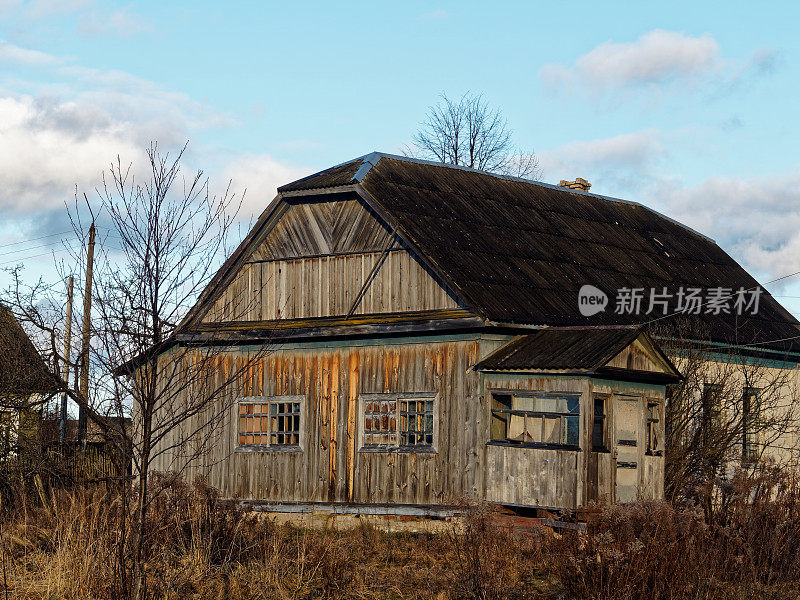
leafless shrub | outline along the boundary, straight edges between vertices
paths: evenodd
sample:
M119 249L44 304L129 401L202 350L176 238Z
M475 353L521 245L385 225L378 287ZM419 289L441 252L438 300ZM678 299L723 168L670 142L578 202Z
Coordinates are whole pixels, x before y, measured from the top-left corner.
M797 436L800 419L800 401L795 384L793 368L780 368L780 355L771 354L769 358L732 346L713 345L707 342L709 335L696 323L678 320L668 326L660 324L652 329L667 354L675 358L676 365L684 376L683 382L669 387L665 413L665 496L674 503L686 506L700 505L709 516L720 506L720 499L730 487L731 477L737 468L744 467L752 470L773 460L789 457L788 444Z
M677 508L665 502L654 501L607 507L585 536L573 535L566 540L557 569L559 579L569 597L623 600L696 598L785 597L786 589L797 585L800 568L800 505L797 485L784 474L774 471L753 476L740 471L734 478L729 502L725 511L717 511L710 520L700 508Z

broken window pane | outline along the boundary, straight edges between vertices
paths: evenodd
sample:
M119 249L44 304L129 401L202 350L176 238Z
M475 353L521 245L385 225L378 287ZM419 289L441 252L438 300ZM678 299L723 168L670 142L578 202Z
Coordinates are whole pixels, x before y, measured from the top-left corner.
M579 446L579 430L580 396L575 394L555 394L542 396L528 395L515 395L500 393L492 395L491 417L491 440L537 444L549 446Z
M376 400L365 403L365 418L364 441L364 445L382 445L397 444L396 402L387 400L383 401Z

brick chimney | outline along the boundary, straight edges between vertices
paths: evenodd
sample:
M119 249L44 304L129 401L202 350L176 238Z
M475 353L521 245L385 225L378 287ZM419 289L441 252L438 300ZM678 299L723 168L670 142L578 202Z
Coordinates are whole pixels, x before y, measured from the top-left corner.
M579 177L572 181L561 180L558 186L568 188L576 190L587 191L590 189L591 185L588 181Z

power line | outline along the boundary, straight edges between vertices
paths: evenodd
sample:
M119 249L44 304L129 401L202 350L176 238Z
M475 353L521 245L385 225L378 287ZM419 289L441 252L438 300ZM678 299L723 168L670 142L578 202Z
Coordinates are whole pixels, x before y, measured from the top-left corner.
M57 240L45 243L40 245L32 246L4 252L0 253L0 256L4 256L24 252L56 245L66 241L66 238Z
M764 283L764 285L769 285L778 281L791 277L795 276L800 275L800 271L792 273L782 276L772 280Z
M49 252L28 256L23 257L19 257L15 259L3 262L0 262L0 266L14 263L44 256L49 256L52 254L56 254L65 252L72 249L70 248L66 248L59 250L53 250Z
M63 232L55 233L42 236L14 242L4 244L0 244L0 248L23 244L48 238L63 235L74 232L70 231L65 231Z
M742 288L726 296L721 296L713 298L716 301L729 300L733 298L740 292L752 292L758 289L763 289L764 286L795 276L800 275L800 270L786 275L781 276L766 282L762 285L757 285L751 288L746 289ZM640 325L645 326L664 319L674 316L688 314L699 314L697 313L688 313L682 310L679 310L672 313L661 316L642 323ZM697 303L698 310L711 301L702 302Z

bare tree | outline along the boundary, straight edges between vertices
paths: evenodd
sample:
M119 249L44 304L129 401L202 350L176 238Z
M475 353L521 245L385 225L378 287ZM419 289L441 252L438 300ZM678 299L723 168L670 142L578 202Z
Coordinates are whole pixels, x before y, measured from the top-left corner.
M148 507L190 465L204 455L224 428L216 427L231 409L240 384L250 385L251 367L268 350L266 345L251 351L246 360L230 360L231 343L207 335L201 347L182 338L188 326L198 324L186 315L210 280L227 251L227 238L238 209L229 187L219 196L212 194L201 170L183 178L180 167L185 147L173 157L161 153L154 143L149 149L147 176L140 182L119 157L112 165L94 199L80 198L68 210L75 232L83 241L73 260L81 266L88 247L85 232L90 222L101 224L94 266L89 359L91 382L86 396L76 383L61 382L62 390L87 413L97 434L116 446L116 455L130 461L138 484L133 490L121 480L122 516L119 556L121 591L138 600L147 596L146 546ZM62 356L60 344L63 321L59 286L23 286L18 275L8 297L19 318L43 332L50 355L69 362L73 374L80 369L79 359ZM169 477L150 478L153 462L162 455L174 456ZM250 300L243 297L233 313L244 316ZM124 414L133 417L130 429L120 417ZM78 315L73 330L80 330Z
M456 101L442 93L440 102L430 108L425 120L413 138L413 146L407 150L407 154L433 159L440 162L525 178L537 178L541 176L538 160L533 152L527 153L520 152L512 143L512 131L499 110L491 108L481 94L467 92Z
M698 340L706 339L696 326L681 322L667 330L656 332L665 351L676 359L676 363L685 379L669 389L665 413L665 495L673 501L699 503L710 513L716 507L715 496L724 492L734 472L739 469L753 469L779 458L790 459L790 447L785 447L799 432L800 402L795 385L793 369L783 367L776 361L734 346L711 345Z

